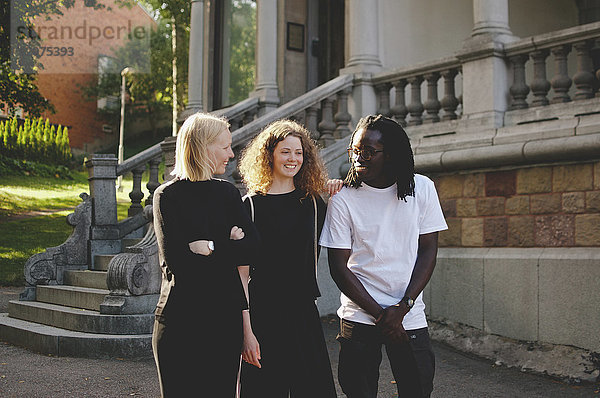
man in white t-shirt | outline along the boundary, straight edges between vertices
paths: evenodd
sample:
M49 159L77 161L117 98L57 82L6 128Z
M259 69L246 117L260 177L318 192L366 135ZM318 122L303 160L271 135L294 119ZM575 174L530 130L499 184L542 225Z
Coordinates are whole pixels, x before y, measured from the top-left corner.
M349 398L376 397L380 365L382 357L381 346L385 345L400 397L429 397L432 391L435 361L428 334L422 292L434 270L437 252L437 232L447 228L434 184L429 178L414 173L414 159L408 136L400 125L393 120L379 115L370 115L360 120L352 136L349 152L351 167L342 190L330 199L320 242L322 246L327 247L331 274L342 293L338 314L341 319L338 378L343 391Z

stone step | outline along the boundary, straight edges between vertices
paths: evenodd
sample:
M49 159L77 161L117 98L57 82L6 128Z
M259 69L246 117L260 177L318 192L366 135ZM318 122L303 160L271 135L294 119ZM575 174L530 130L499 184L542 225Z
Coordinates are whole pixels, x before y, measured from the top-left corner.
M102 254L98 255L94 255L94 263L93 270L98 271L106 271L108 270L108 266L110 262L115 255L116 254Z
M14 300L9 302L9 311L10 317L73 331L102 334L151 334L154 320L154 314L118 315L107 315L94 311L51 304L34 301L22 301Z
M65 285L84 287L99 289L108 289L106 279L107 275L106 271L100 271L84 270L82 271L65 271L63 276Z
M60 285L38 285L36 288L36 300L42 302L97 311L100 309L100 304L104 301L104 297L109 294L109 290L83 287Z
M26 348L33 351L48 355L59 356L93 358L118 358L139 359L152 357L151 334L129 335L99 334L78 332L30 322L10 317L3 312L0 316L0 340L8 343Z

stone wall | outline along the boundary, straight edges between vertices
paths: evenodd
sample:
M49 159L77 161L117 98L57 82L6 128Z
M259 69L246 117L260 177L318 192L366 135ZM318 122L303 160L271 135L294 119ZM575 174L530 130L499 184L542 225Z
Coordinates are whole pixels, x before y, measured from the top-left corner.
M531 167L500 171L475 172L433 176L449 228L439 236L439 247L600 247L600 162Z
M429 318L444 321L448 320L471 326L489 333L521 340L569 345L600 352L600 313L597 308L600 297L598 282L600 278L600 161L565 164L540 165L499 170L460 172L433 176L449 228L439 235L439 249L436 269L424 293Z
M437 265L431 280L424 290L427 315L433 320L458 322L497 335L525 341L534 341L575 346L600 353L600 312L597 304L600 300L598 285L600 278L600 248L580 247L565 248L440 248L438 252Z

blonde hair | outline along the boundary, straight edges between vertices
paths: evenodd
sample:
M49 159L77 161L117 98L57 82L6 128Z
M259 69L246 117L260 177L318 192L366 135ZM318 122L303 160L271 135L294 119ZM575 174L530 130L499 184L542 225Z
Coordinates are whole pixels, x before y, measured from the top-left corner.
M239 171L249 192L266 194L271 186L273 179L273 153L277 143L291 135L300 139L303 151L303 163L299 171L294 177L294 184L296 188L304 191L308 194L317 195L323 191L327 178L326 169L319 155L317 146L307 129L292 120L280 120L272 123L253 139L244 150L239 161Z
M180 179L187 179L191 181L201 181L211 179L217 167L211 160L208 153L208 146L225 130L230 126L226 119L209 114L203 113L195 113L187 118L181 127L178 133L176 143L175 163L174 168L171 174Z

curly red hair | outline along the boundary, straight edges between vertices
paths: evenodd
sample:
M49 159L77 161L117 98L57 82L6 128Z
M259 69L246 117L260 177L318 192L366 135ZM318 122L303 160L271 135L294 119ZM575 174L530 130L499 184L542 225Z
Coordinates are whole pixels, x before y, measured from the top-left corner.
M304 191L308 194L317 195L323 191L327 180L327 171L319 155L317 146L307 129L294 121L285 119L276 121L270 124L249 143L242 153L239 162L239 170L243 180L249 192L266 194L270 188L273 181L273 154L276 144L291 135L300 139L303 151L303 165L294 177L294 184L296 188Z

